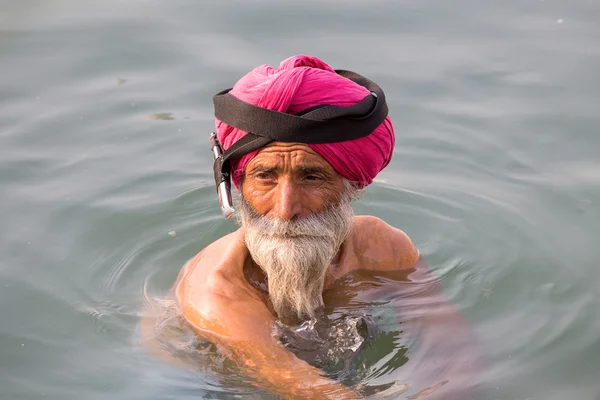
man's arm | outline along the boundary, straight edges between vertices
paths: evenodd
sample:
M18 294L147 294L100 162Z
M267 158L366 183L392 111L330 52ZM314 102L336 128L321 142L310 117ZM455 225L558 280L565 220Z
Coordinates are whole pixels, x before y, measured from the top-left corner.
M219 347L222 352L239 365L247 375L255 380L253 383L285 398L340 399L354 399L359 398L356 393L344 385L322 376L322 371L301 360L279 343L273 333L275 319L258 293L248 282L244 275L243 266L248 254L244 241L243 230L241 229L214 243L190 261L185 271L180 276L173 290L180 309L187 321L199 336L206 338Z
M276 341L272 334L274 319L261 300L250 297L234 297L217 290L204 298L208 305L202 313L191 303L183 304L183 314L199 335L203 336L215 343L226 355L240 366L248 376L255 379L257 384L284 398L340 399L355 399L359 398L356 392L337 382L322 376L320 370L299 359Z

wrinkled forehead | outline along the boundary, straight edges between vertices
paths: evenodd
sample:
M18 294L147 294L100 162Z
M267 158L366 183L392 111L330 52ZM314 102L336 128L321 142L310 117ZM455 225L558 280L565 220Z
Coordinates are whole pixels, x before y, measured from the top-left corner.
M247 170L250 171L257 167L270 168L303 168L318 168L335 174L335 170L325 159L306 144L300 143L278 142L272 142L261 149L256 156L251 159L247 166Z

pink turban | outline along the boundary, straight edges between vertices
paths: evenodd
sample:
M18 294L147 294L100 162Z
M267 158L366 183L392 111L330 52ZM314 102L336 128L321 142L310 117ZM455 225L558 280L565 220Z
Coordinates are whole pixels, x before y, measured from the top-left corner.
M362 100L370 93L368 89L338 74L327 64L315 57L300 55L291 57L281 62L277 71L268 65L256 67L237 82L229 93L239 99L259 107L285 113L294 114L318 105L352 106ZM390 118L386 118L371 134L362 138L332 143L307 145L327 161L339 174L363 187L369 185L380 171L388 165L391 159L395 142L394 130ZM217 119L216 124L217 136L225 151L248 133L229 125ZM231 161L233 183L238 187L248 162L257 154L258 150Z

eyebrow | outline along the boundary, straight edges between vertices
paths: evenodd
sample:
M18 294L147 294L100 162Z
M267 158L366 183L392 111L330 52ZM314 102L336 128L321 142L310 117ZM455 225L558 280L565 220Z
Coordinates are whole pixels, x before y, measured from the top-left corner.
M305 174L321 174L329 176L330 174L328 170L322 167L316 166L307 166L303 165L296 168L295 167L295 171L299 171ZM264 165L258 164L249 170L250 173L255 173L259 172L266 173L276 172L281 169L277 166L268 165Z
M320 174L329 175L329 173L325 168L312 166L300 166L298 169L304 173L307 174Z
M260 164L251 168L249 172L253 173L258 172L266 172L268 173L277 171L279 169L275 166L271 166L261 165Z

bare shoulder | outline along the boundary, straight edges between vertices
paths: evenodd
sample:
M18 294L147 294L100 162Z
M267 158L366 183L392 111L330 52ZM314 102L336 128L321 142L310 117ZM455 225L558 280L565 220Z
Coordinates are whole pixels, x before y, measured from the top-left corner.
M417 262L419 258L419 253L412 241L405 232L388 224L379 218L372 216L356 216L354 220L352 240L356 255L360 261L362 268L377 269L389 269L408 268L414 266Z
M189 321L191 313L198 316L211 314L215 304L240 299L252 294L243 274L243 265L248 253L243 240L243 233L239 230L221 238L209 245L184 265L174 286L174 293L181 309Z

